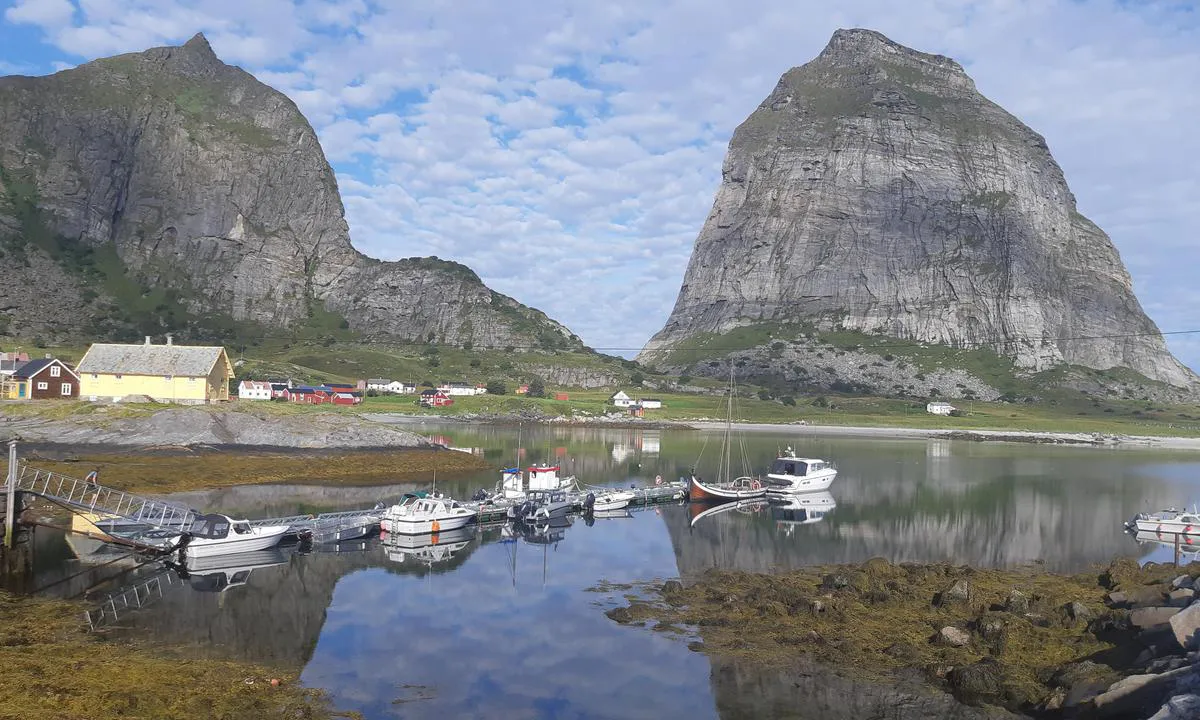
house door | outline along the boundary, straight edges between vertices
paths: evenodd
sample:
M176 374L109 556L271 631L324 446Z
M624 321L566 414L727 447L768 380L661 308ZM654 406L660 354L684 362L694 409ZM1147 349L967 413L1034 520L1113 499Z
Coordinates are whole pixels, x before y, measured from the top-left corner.
M18 383L18 398L22 398L26 397L26 383Z

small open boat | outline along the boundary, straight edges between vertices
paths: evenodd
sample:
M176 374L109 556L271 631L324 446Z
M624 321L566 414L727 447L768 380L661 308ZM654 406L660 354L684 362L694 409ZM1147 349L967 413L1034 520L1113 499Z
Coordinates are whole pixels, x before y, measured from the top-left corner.
M270 526L254 527L247 519L235 520L223 514L208 514L196 518L184 534L180 546L186 557L192 558L248 552L267 549L276 546L290 530L290 526Z
M476 511L461 505L452 499L436 497L427 497L403 504L390 506L381 518L380 525L382 530L391 533L414 535L428 534L457 529L467 525L476 515Z
M616 490L602 491L598 494L590 493L584 501L584 512L600 513L621 510L627 507L635 496L632 492Z

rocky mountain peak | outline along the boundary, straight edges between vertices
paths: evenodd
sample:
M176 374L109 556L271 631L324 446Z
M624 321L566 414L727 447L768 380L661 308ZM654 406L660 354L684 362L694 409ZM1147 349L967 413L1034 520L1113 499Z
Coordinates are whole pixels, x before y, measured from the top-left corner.
M59 265L56 299L63 307L50 315L20 287L21 277L0 285L0 307L8 309L10 331L59 335L68 331L145 334L179 330L199 318L218 316L279 331L303 325L349 329L379 337L492 347L566 348L582 346L577 336L541 313L490 290L465 266L426 259L379 263L353 249L335 176L310 125L290 99L238 68L222 63L201 33L181 46L157 48L93 61L67 71L40 78L0 78L0 253L21 254L5 273L46 273ZM157 324L133 329L138 322Z
M714 206L697 239L677 302L664 328L646 345L640 360L676 366L697 352L674 352L744 327L759 326L763 336L812 337L814 332L856 333L907 343L933 343L953 348L984 348L1013 361L1023 371L1038 372L1066 364L1098 369L1127 368L1155 380L1190 389L1198 378L1174 358L1133 294L1131 280L1109 238L1082 214L1043 138L980 93L957 61L907 48L871 30L839 30L819 57L784 74L772 94L733 132ZM785 375L812 359L793 357Z

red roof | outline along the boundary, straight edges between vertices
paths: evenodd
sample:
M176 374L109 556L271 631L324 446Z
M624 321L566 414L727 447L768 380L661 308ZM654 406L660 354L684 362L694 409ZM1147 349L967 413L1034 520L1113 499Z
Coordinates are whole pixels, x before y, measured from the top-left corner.
M559 466L554 466L552 467L532 467L528 468L529 472L533 473L554 471L556 472L560 469Z

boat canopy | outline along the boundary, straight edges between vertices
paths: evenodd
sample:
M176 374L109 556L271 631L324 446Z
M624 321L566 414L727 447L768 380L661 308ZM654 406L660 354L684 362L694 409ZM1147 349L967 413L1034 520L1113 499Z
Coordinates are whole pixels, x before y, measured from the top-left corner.
M200 516L194 520L188 531L194 538L203 539L223 539L228 536L233 522L229 517L218 514L210 514Z
M824 460L789 458L778 458L773 462L770 472L772 474L802 477L814 472L827 468L827 464Z

